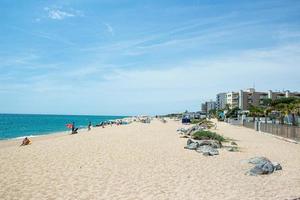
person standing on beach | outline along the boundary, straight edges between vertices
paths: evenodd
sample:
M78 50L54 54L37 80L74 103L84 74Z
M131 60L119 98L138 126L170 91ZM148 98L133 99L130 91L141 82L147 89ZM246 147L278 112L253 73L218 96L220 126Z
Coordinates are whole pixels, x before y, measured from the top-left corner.
M73 122L72 125L72 133L70 134L77 134L78 132L77 133L78 129L79 128L75 128L75 122Z
M88 127L88 131L92 130L91 129L91 125L92 126L91 122L89 122Z

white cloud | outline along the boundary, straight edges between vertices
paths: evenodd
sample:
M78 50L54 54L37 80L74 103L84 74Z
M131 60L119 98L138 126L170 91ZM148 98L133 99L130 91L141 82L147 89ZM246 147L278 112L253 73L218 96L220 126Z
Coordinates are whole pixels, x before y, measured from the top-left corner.
M44 10L47 11L48 15L49 18L55 20L62 20L66 18L74 17L78 16L82 16L82 13L81 12L76 10L70 9L70 11L66 11L60 8L53 8L45 7Z

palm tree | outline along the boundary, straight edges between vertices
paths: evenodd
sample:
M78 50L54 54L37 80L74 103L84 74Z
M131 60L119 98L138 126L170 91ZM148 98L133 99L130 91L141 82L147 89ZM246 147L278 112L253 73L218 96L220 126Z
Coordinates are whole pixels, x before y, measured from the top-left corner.
M264 115L264 109L260 107L256 106L250 105L249 112L250 112L250 116L254 117L253 118L253 120L254 122L256 117L260 117Z
M296 126L297 125L296 121L296 117L297 113L299 116L300 108L300 100L295 98L287 98L283 101L277 101L277 104L275 104L275 108L281 113L280 117L280 121L282 125L284 122L284 117L287 116L291 115L292 117L292 125Z
M296 115L299 115L300 113L300 100L298 100L293 103L289 105L290 113L292 117L292 125L296 126L297 124L296 119Z
M276 110L280 113L280 118L279 116L280 122L280 124L284 124L284 117L289 115L290 111L289 105L284 103L280 103L275 106Z

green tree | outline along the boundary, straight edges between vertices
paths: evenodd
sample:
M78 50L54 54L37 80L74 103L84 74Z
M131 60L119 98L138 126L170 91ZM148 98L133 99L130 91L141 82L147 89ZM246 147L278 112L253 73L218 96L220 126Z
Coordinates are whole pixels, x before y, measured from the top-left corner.
M258 118L264 116L265 111L263 111L265 110L261 107L250 105L249 112L250 112L249 114L252 118L253 116L253 121L255 121L255 118L258 117Z

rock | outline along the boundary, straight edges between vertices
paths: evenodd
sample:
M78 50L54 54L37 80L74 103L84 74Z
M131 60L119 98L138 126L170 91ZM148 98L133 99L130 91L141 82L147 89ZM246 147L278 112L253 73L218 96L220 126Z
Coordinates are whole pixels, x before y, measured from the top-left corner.
M282 168L280 164L276 162L272 162L268 159L264 157L255 157L250 159L249 158L248 162L255 165L251 170L250 168L249 174L252 175L259 175L270 174L274 172L276 170L281 170Z
M270 162L270 160L265 157L252 157L254 158L250 158L248 161L248 163L253 164L258 164L268 162Z
M199 144L196 142L191 142L193 143L189 143L186 147L183 148L191 150L196 150L198 148Z
M219 154L218 150L214 148L209 145L202 145L204 146L200 146L195 150L199 153L203 153L203 155L208 156L218 155Z
M233 141L232 140L231 145L237 145L237 143Z
M274 168L271 162L264 162L266 163L261 163L254 166L250 171L250 175L257 175L270 174L274 172Z
M221 142L214 140L197 140L197 142L199 143L199 147L200 146L208 145L214 148L221 148L222 145Z
M194 125L196 126L192 126L192 127L188 129L187 134L188 135L193 135L194 132L199 131L204 129L200 126L198 125Z
M274 168L271 162L266 162L266 163L262 165L262 169L264 174L270 174L274 172Z
M233 152L238 152L239 151L237 147L230 147L229 146L228 151Z
M282 170L282 166L278 163L276 162L272 162L272 164L274 168L274 170Z
M190 143L194 143L194 141L190 139L187 140L187 145L192 144Z
M176 131L181 133L180 134L186 133L189 129L185 127L183 128L176 129L178 130Z

